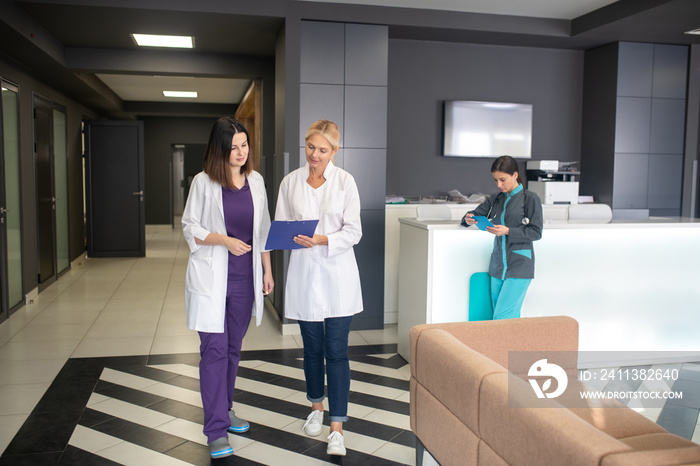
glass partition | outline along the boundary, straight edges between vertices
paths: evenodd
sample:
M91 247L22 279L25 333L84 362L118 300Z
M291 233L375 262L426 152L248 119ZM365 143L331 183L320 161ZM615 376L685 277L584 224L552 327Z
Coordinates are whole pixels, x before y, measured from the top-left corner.
M68 268L70 264L69 251L68 208L67 165L67 142L66 113L57 109L53 109L53 131L55 198L56 238L57 270L59 273Z
M6 218L6 247L8 264L7 265L8 304L11 309L22 302L22 255L20 221L20 193L19 142L18 88L2 82L2 117L4 176Z

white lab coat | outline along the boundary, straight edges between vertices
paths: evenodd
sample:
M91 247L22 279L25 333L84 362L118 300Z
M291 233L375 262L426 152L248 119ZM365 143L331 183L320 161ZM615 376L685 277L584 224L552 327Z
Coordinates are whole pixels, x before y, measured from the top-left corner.
M187 325L190 329L210 333L222 333L224 329L225 306L228 272L228 251L225 246L196 245L195 238L203 240L211 233L226 235L222 196L222 186L211 180L206 173L201 172L193 179L182 218L183 232L190 249L185 288ZM270 226L270 219L264 182L260 174L254 171L247 177L254 206L253 225L253 244L250 254L253 254L253 281L255 298L251 314L256 317L256 325L260 325L264 309L263 294L263 272L261 259Z
M329 163L324 173L326 181L316 190L307 183L309 172L308 164L288 174L282 181L280 185L275 215L275 220L301 220L320 219L315 233L328 236L328 245L317 246L292 250L285 289L285 314L287 318L306 321L322 321L326 318L349 316L361 312L363 308L359 273L353 249L362 236L360 216L360 198L354 178L347 172Z

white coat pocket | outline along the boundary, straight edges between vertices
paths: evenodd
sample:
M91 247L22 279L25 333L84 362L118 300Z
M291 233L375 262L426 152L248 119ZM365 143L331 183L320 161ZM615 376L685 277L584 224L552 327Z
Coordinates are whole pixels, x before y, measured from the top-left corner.
M344 191L339 191L332 194L330 205L330 212L328 213L335 214L339 214L343 212L345 204L346 191L342 190Z
M195 254L192 254L188 263L186 286L189 292L203 295L210 296L212 292L213 282L213 277L212 256L204 256L200 257Z

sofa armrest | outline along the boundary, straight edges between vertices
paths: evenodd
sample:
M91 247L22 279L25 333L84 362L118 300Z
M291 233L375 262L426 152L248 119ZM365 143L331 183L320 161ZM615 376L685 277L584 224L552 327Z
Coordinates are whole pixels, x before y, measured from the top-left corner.
M414 374L413 379L422 386L440 403L471 430L478 435L479 430L478 419L479 393L484 377L496 373L507 373L506 369L461 342L449 333L440 329L430 329L421 333L417 343L416 356L410 361ZM413 404L419 401L411 399Z
M409 331L410 347L410 356L412 361L416 356L416 342L422 332L429 329L438 328L446 331L468 346L504 367L508 368L508 351L578 351L578 322L573 318L566 316L547 316L486 321L444 323L436 324L425 324L412 327ZM412 373L415 377L413 365L411 366Z

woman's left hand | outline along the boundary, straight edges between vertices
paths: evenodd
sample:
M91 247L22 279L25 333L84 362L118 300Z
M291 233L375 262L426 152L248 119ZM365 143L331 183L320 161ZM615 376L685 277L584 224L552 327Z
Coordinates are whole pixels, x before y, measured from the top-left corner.
M492 227L488 227L487 226L486 231L496 235L497 236L501 236L510 234L509 233L509 228L503 225L495 225Z
M271 273L269 272L265 272L263 278L263 295L267 295L271 293L274 287L274 281Z
M319 245L328 245L328 237L323 235L316 235L316 234L312 237L305 236L303 235L299 235L293 238L294 242L306 248L310 248Z

